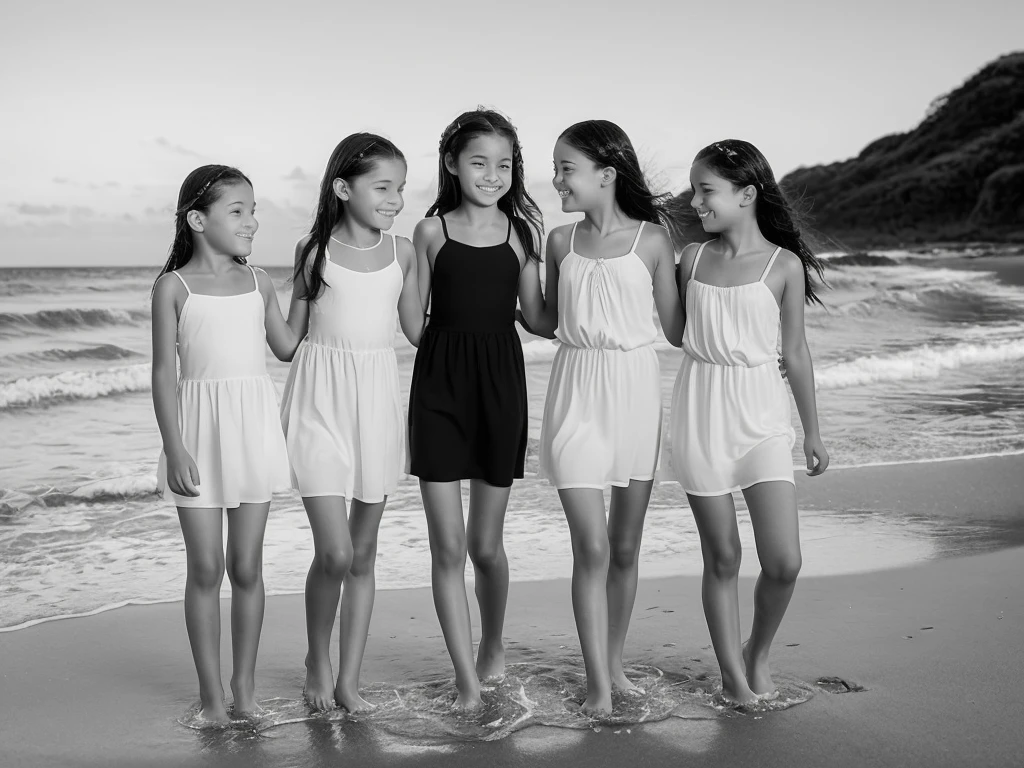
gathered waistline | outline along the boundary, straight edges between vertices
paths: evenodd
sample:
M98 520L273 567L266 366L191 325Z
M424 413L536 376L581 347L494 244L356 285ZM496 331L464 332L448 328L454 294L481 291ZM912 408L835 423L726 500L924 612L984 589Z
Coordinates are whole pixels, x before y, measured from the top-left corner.
M612 353L621 353L625 354L647 350L655 351L653 342L627 349L615 347L584 347L575 345L561 340L559 345L563 348L576 351L587 352Z
M265 379L274 383L267 372L247 376L204 378L180 377L178 381L178 386L188 383L219 383L236 382L253 381Z
M778 365L778 359L775 358L756 365L750 365L739 363L725 363L710 361L699 358L684 350L684 355L691 360L696 363L724 368L744 369L755 370L773 364Z
M424 329L424 333L431 331L437 331L449 333L459 333L473 335L505 335L510 334L517 335L515 329L514 323L504 326L499 326L484 328L478 327L470 328L458 326L442 325L432 323L428 323Z
M356 349L345 348L311 341L307 339L303 342L305 347L315 347L329 351L350 354L372 354L382 352L394 352L394 346L389 344L387 346Z

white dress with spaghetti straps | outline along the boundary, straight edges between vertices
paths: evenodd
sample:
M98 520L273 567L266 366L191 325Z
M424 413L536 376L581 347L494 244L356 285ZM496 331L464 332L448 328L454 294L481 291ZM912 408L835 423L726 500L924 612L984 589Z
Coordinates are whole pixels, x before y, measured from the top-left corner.
M309 303L309 332L293 360L282 399L281 415L292 465L292 484L303 497L332 495L373 503L394 492L405 464L406 438L396 355L393 344L396 331L397 307L405 276L397 259L395 238L391 234L394 257L386 267L370 272L354 271L332 262L327 252L323 270L326 284L321 295Z
M241 503L268 503L273 493L289 489L288 457L279 418L276 389L266 370L265 306L254 268L250 266L255 286L251 292L229 296L194 294L180 274L172 272L189 291L177 323L177 351L181 366L177 386L178 421L184 446L195 462L199 473L198 497L178 496L166 484L166 456L161 452L158 470L158 491L181 507L235 508Z
M698 496L723 495L765 481L794 481L791 451L795 440L787 388L778 370L778 342L781 319L776 297L764 282L781 249L776 248L757 282L723 288L698 281L696 271L706 242L698 248L685 293L686 321L683 342L684 358L674 386L669 424L673 473L686 492Z
M653 345L658 335L654 320L653 282L648 268L635 251L644 227L641 223L629 253L617 258L585 258L574 251L575 224L571 234L569 251L561 263L558 290L559 321L556 336L561 342L553 361L545 403L539 449L539 476L549 479L556 488L588 488L625 487L633 480L653 480L657 469L661 441L662 409L659 361Z

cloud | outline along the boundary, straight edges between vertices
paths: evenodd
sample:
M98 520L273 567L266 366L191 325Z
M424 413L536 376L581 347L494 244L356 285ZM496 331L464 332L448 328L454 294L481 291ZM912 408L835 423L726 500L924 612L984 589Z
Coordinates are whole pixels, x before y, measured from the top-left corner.
M41 205L29 203L12 203L8 205L17 213L28 216L38 216L43 217L65 215L68 211L68 207L59 205Z
M56 217L69 215L78 218L91 218L97 215L95 209L84 206L43 205L31 203L9 203L9 207L19 214L32 217Z
M302 182L309 181L311 177L300 167L296 166L291 172L283 177L283 179L291 181L298 181Z
M67 184L71 183L69 179L65 177L55 177L51 180L56 184Z
M163 136L155 138L154 142L156 145L172 153L203 159L203 155L177 144L172 143Z

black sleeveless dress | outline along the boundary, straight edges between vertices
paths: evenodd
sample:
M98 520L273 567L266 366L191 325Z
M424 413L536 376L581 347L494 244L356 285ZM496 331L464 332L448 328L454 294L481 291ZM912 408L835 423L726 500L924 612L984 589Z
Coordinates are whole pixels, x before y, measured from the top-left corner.
M527 444L527 397L524 360L520 340L514 326L520 270L518 257L510 244L511 225L505 242L494 246L475 247L449 239L445 219L440 216L445 240L435 257L431 294L431 315L417 351L410 390L409 411L410 472L425 481L444 482L465 479L481 479L494 486L510 487L514 478L522 478Z

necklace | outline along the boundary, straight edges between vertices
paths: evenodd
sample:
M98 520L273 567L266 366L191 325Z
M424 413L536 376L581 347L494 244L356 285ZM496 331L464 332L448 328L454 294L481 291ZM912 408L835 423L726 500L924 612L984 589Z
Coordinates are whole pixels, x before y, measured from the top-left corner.
M331 235L330 239L339 244L354 251L363 252L374 250L383 242L383 230L380 230L378 242L368 247L358 247L344 242ZM361 252L359 256L360 262L360 271L365 272L370 272L372 265L367 263L365 255Z

